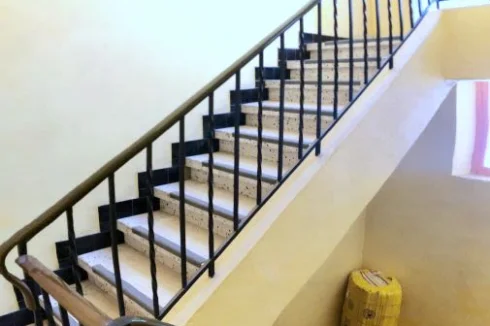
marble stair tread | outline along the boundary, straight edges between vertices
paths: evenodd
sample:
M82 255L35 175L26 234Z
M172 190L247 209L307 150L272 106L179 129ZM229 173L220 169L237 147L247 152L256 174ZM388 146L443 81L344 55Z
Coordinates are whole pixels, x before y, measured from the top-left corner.
M214 168L227 172L234 173L234 155L226 152L214 152ZM257 159L252 157L240 156L239 171L241 176L249 177L255 179L257 178ZM275 183L277 180L277 164L273 162L262 159L262 180L271 183ZM185 159L189 161L191 168L195 162L196 163L206 167L209 167L209 154L201 154L199 155L190 156Z
M285 80L285 88L298 88L299 90L300 84L300 80L294 80L288 79L290 80ZM270 79L265 81L265 86L268 88L280 88L280 80L274 80ZM306 80L304 83L304 89L317 89L317 81L310 81ZM331 81L322 81L322 89L333 90L335 82ZM338 87L343 89L348 88L350 84L349 81L338 81ZM361 86L361 81L353 81L353 86L356 87Z
M308 59L304 60L304 70L311 69L318 69L318 60L314 59ZM294 70L299 70L301 66L300 60L287 60L287 69ZM327 58L322 60L322 69L334 68L334 63L335 63L334 59ZM342 58L338 60L339 69L345 69L350 67L350 60L348 59ZM364 58L353 58L353 67L358 68L364 67ZM376 67L377 63L377 59L374 57L368 57L368 67ZM381 62L383 63L386 59L382 57Z
M208 191L208 187L207 183L202 183L191 180L185 180L185 199L187 204L188 204L207 211L209 204ZM215 187L213 200L214 214L232 220L233 216L234 202L234 198L233 193L219 188ZM178 182L155 187L155 196L164 200L169 197L179 201L179 184ZM246 218L256 206L256 201L249 197L240 194L238 211L240 220Z
M257 140L258 136L258 128L250 126L240 126L240 138L243 138ZM215 134L216 138L226 140L232 140L234 137L234 127L228 127L226 128L216 129ZM274 129L263 129L262 134L264 142L268 142L277 143L279 140L279 131ZM284 144L288 146L298 146L299 138L299 134L285 131L283 139L284 139ZM304 147L307 147L311 144L316 140L315 136L304 132Z
M268 112L272 112L277 115L279 112L280 102L276 101L263 101L262 105L263 107L263 114L267 114ZM242 104L242 113L249 114L257 114L259 103L257 102L250 103L246 103ZM300 104L291 102L285 102L284 105L284 113L294 113L299 114ZM304 103L304 113L310 115L317 115L317 105L313 104ZM321 107L321 115L332 116L333 114L333 105L325 105ZM343 107L339 105L338 107L339 115L343 108Z
M125 244L119 244L118 248L120 269L123 291L125 295L149 312L153 312L153 304L152 284L148 257ZM114 286L115 282L115 278L112 253L110 247L88 253L79 256L79 266L95 274ZM181 288L181 279L180 274L157 261L157 278L160 310L174 297Z
M180 222L179 218L161 211L153 211L154 221L155 244L166 250L170 251L176 255L180 256ZM208 241L209 243L209 234L207 230L199 227L186 221L186 251L188 261L197 266L199 266L206 261L209 256ZM148 238L148 213L118 219L118 229L125 233L131 232L143 237ZM220 247L225 239L215 233L214 238L216 248Z
M113 300L105 293L94 284L89 281L82 281L81 283L83 291L83 297L89 301L93 305L108 316L113 319L119 318L119 313L117 305L115 300ZM55 320L61 325L61 316L58 302L54 298L50 296L50 300ZM77 320L70 314L69 315L70 326L78 326L79 324ZM44 299L41 294L39 297L40 306L44 308ZM70 286L75 291L75 286L74 284Z
M341 48L348 48L350 45L350 39L342 39L337 41L338 47ZM333 49L336 43L332 40L328 40L330 41L322 42L322 49ZM353 39L353 47L364 47L364 38ZM307 51L313 51L318 50L318 43L307 43ZM383 46L389 46L389 37L380 37L380 44ZM377 43L377 38L371 37L367 39L368 46L375 46ZM393 46L395 47L401 43L400 36L393 36Z

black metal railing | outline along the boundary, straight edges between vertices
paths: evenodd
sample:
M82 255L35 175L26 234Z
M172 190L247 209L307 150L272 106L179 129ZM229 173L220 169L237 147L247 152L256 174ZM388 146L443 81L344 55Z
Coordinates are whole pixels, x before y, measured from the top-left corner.
M77 293L84 296L79 271L73 208L102 182L108 181L108 192L111 244L117 303L121 319L114 321L113 325L123 325L130 320L126 315L122 274L119 260L116 205L116 173L128 162L142 152L146 152L146 198L148 221L148 268L151 280L153 317L161 320L191 286L207 271L210 277L215 276L215 261L261 208L313 150L320 156L322 140L375 78L382 69L395 66L396 42L406 40L431 8L439 5L439 1L431 0L424 4L419 0L388 0L385 8L376 0L374 8L368 7L367 0L348 1L348 19L339 19L338 0L312 0L239 59L139 139L92 175L42 214L3 243L0 248L0 273L22 293L29 308L34 311L37 325L42 323L42 310L35 290L9 271L6 266L6 257L17 246L19 250L19 256L27 257L27 242L64 214L67 215L71 265ZM153 207L154 196L153 167L153 143L178 123L179 129L177 166L179 174L178 186L180 243L180 256L181 290L161 309L158 293ZM208 147L207 206L209 256L194 275L190 275L187 266L186 231L186 164L185 124L187 115L198 105L208 101L209 129L205 138ZM220 247L216 249L214 234L215 223L214 188L214 145L216 126L214 118L215 94L222 85L234 78L236 82L232 101L233 127L233 207L232 212L233 232ZM256 206L244 219L240 214L240 163L242 93L241 70L254 59L258 59L257 92L258 96ZM263 132L263 117L264 103L268 98L264 60L267 49L275 42L279 43L279 81L277 159L277 180L272 190L266 192L263 186L263 143L265 139ZM288 171L284 161L285 149L285 123L288 64L286 41L287 32L297 25L299 31L299 68L298 159ZM315 124L314 141L305 143L306 85L315 86L316 98L310 102L314 107ZM42 296L45 300L44 313L49 324L53 324L53 308L47 298L53 294L41 289ZM307 37L304 23L310 13L316 20L317 28L313 37ZM314 64L318 74L313 82L305 78L306 64ZM332 38L322 35L326 15L332 18ZM355 75L356 65L362 62L362 82L356 84ZM333 60L324 57L327 39L333 47ZM361 6L363 15L361 21L356 21L353 14L357 5ZM67 311L60 306L62 325L69 325ZM322 119L326 114L333 119L327 128L322 127ZM343 44L347 44L348 54L347 59L339 58ZM324 75L333 62L333 83ZM327 103L324 99L329 86L333 86L331 102ZM318 53L316 61L309 59L307 48ZM363 50L358 61L355 57L355 50L361 43ZM340 96L341 87L347 88L346 102ZM370 63L374 63L379 72L370 75ZM347 66L347 80L341 80L341 70ZM332 3L332 11L322 9L322 3ZM340 35L340 25L347 26L347 35ZM356 37L354 27L362 25L362 33ZM141 324L157 325L156 322L140 319ZM388 40L388 53L383 54L382 49ZM399 36L394 36L396 23L399 29ZM374 21L370 20L369 11L374 11ZM394 5L398 6L398 15L394 14ZM355 88L361 84L365 84L361 90ZM407 18L404 13L408 7L409 13Z

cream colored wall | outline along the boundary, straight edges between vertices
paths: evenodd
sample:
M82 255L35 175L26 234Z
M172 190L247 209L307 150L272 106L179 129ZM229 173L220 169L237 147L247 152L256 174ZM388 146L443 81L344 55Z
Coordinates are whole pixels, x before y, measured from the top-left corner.
M490 183L466 179L452 176L452 160L456 127L456 94L453 90L437 114L419 139L367 209L364 263L366 267L380 269L399 278L403 287L404 295L400 326L422 325L427 326L457 326L462 325L485 326L490 324L490 311L487 306L490 301L490 262L487 258L490 250L490 238L487 233L490 228Z
M490 6L487 1L487 5L464 8L450 9L445 10L443 19L446 27L445 40L446 47L448 49L442 59L444 62L444 74L447 79L487 79L490 75L490 66L489 62L490 54L490 47L485 40L485 36L490 30Z
M216 270L220 272L214 279L202 278L178 304L167 318L170 323L195 326L202 325L240 325L269 326L277 322L286 325L288 317L294 315L303 316L302 306L293 304L300 298L310 298L318 291L313 285L317 282L333 282L328 274L320 273L338 245L356 222L364 209L384 183L433 116L454 83L446 83L442 78L439 64L441 32L437 27L439 12L427 17L422 28L418 32L397 55L397 67L389 74L386 69L324 140L321 157L309 156L256 216L218 260ZM319 306L312 309L307 322L312 325L326 319ZM326 302L337 302L342 280L336 287L335 294L326 293ZM343 262L349 267L358 265L358 255L353 255L352 260Z
M349 37L349 1L337 1L338 15L338 33L339 37ZM333 14L334 12L333 1L324 1L323 5L322 34L332 36L334 36L334 18ZM364 32L362 2L355 0L352 1L353 9L353 35L356 37L361 37Z
M346 276L352 271L362 266L362 255L364 243L365 223L365 218L364 213L350 228L346 234L323 264L307 282L296 296L285 308L274 324L276 326L316 326L320 325L324 326L328 325L337 326L340 322L343 300L345 293L347 281Z
M377 32L376 5L377 2L379 5L379 17L380 33L381 37L389 37L389 21L388 0L366 0L368 4L368 32L371 37L375 37ZM402 19L400 19L399 6L399 1L390 0L391 2L393 36L401 36L401 29L400 22L402 22L404 36L411 30L410 19L410 1L416 3L416 0L401 0L402 10ZM416 22L419 16L418 13L418 7L414 4L414 22ZM428 3L423 0L423 7Z
M2 155L0 162L0 242L26 224L173 110L301 7L305 0L282 1L274 0L265 2L257 0L243 2L217 1L130 1L0 0L0 151ZM74 209L77 235L83 235L98 231L97 206L107 204L107 185L103 184ZM53 268L57 267L54 243L67 238L65 222L63 218L30 242L29 251ZM140 156L116 174L117 201L137 197L136 173L145 170L144 156ZM170 143L178 140L175 128L154 146L154 167L160 168L170 165ZM204 105L187 118L187 140L201 137L202 116L207 109ZM16 308L11 286L0 278L0 315ZM229 111L228 91L234 87L233 80L215 94L216 112ZM253 63L242 73L242 87L254 86ZM277 45L273 44L266 54L266 64L277 65ZM287 34L287 44L297 45L297 35L293 31Z

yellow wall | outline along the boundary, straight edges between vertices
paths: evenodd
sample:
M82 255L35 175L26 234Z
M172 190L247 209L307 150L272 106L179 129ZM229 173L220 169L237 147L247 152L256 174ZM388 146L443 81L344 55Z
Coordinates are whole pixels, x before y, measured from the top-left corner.
M445 37L446 50L442 59L444 60L444 74L447 79L484 79L490 77L490 66L489 62L490 54L490 46L486 40L486 36L490 30L490 6L481 6L446 10L443 17L446 30Z
M338 1L338 31L339 37L349 37L349 10L348 1ZM324 1L323 10L322 30L322 34L332 36L334 35L334 30L333 1ZM363 18L362 3L359 1L353 1L353 33L355 37L361 37L364 32Z
M379 7L380 27L381 37L385 37L389 36L389 29L388 0L368 0L368 32L371 37L376 36L377 21L376 18L376 2L379 2ZM392 4L392 14L393 36L401 36L400 22L402 22L404 36L411 30L410 20L410 0L401 0L402 10L402 19L400 19L399 6L399 1L394 0L390 0ZM417 8L415 5L414 20L416 22L418 18L418 13ZM424 0L423 7L428 2ZM411 1L416 2L412 0Z
M391 0L392 4L392 15L393 35L398 36L401 34L400 21L403 21L403 29L404 35L407 35L411 28L410 21L409 0L401 0L402 10L402 20L400 20L399 7L399 2L395 0ZM364 34L363 7L361 0L352 0L353 10L353 33L356 38L362 38ZM338 22L339 26L338 31L340 37L349 37L349 10L348 1L338 1ZM323 34L333 36L334 32L333 5L333 1L324 1L324 9L322 29ZM377 24L376 15L376 0L370 0L366 0L367 10L367 21L368 37L375 37ZM388 0L377 0L379 4L380 30L381 37L389 37ZM414 21L416 22L418 18L418 7L414 7Z
M322 302L311 308L307 321L308 325L317 325L326 320L337 326L336 315L326 316L323 303L332 308L338 305L345 280L339 274L343 272L346 278L349 271L359 265L359 253L346 256L344 262L332 256L339 247L359 248L359 244L354 241L339 245L359 219L361 213L393 171L428 123L453 85L442 80L439 62L440 30L435 29L439 16L435 13L425 21L425 27L397 55L397 70L382 75L345 116L323 143L321 157L310 156L259 213L217 262L217 271L221 272L214 279L202 278L166 320L172 323L196 326L201 325L268 326L276 324L283 326L290 325L303 315L303 305L296 305L302 298L310 300L321 292L316 283L331 283L335 290L323 292ZM334 276L324 272L328 265L336 262L342 265ZM230 260L234 260L233 270L227 269ZM247 251L243 251L244 243L250 244ZM258 233L261 237L255 242Z
M417 326L464 325L481 326L490 325L490 262L489 258L490 246L490 200L490 183L452 176L452 161L456 128L456 94L454 90L443 104L439 112L367 209L366 236L364 255L365 267L380 269L398 277L403 287L404 294L400 326Z
M276 326L298 326L339 325L340 321L341 313L346 287L346 276L352 271L362 266L362 255L364 242L365 224L364 213L351 227L346 234L323 264L308 281L301 290L295 297L285 308L274 324Z

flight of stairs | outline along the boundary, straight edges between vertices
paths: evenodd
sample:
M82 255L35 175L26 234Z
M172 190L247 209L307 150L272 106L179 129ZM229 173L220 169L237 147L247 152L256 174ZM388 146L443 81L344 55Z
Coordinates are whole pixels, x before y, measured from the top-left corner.
M118 219L117 227L124 235L124 243L119 245L119 257L127 315L132 315L152 317L152 293L148 252L148 222L147 213ZM154 212L155 222L155 236L159 302L161 310L181 288L180 260L179 203L179 183L166 183L155 187L154 195L160 200L160 210ZM208 154L201 154L186 157L187 179L185 183L187 236L187 262L188 278L191 278L208 257L208 184ZM215 248L219 248L233 229L233 202L234 128L230 126L216 130L215 137L219 142L219 150L214 155L214 218ZM110 317L117 318L118 314L111 247L79 255L79 266L87 272L89 278L82 283L85 297ZM258 103L243 103L242 112L245 116L245 125L240 126L240 188L239 213L240 219L245 219L256 206L257 145ZM279 106L279 80L266 80L269 97L263 104L263 176L262 187L264 196L273 189L277 181ZM290 78L286 82L284 124L284 174L298 161L299 92L300 62L295 60L286 62ZM317 44L307 44L310 59L305 60L305 79L304 150L315 140L317 87ZM333 85L334 75L333 42L324 42L323 47L323 81L321 126L324 131L332 121ZM349 42L343 39L339 44L339 109L348 104L349 52ZM362 39L354 42L354 94L360 91L364 84L364 50ZM377 72L375 40L369 39L369 78ZM384 38L381 46L383 58L388 54L388 41ZM59 324L59 310L53 298L51 302ZM70 325L78 325L77 321L71 318ZM40 306L45 306L42 297ZM394 47L399 46L396 40Z

